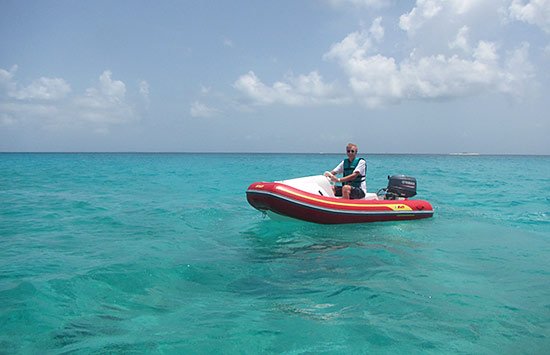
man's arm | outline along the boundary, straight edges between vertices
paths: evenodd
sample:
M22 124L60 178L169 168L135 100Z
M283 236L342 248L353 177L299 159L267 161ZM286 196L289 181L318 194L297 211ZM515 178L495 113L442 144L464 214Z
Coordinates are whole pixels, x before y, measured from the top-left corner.
M346 182L354 180L356 177L360 175L361 174L357 171L354 171L352 174L345 176L344 177L339 179L340 182Z

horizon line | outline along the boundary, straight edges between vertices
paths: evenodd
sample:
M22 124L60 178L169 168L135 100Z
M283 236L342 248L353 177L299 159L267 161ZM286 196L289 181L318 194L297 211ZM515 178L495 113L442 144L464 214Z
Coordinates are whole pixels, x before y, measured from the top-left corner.
M345 153L339 152L270 152L252 151L248 152L244 151L214 151L210 152L198 151L0 151L0 154L296 154L331 155L345 155ZM487 156L550 156L550 154L528 153L490 153L468 152L425 153L420 153L416 152L412 153L392 152L366 152L365 155L430 155L451 156L464 157Z

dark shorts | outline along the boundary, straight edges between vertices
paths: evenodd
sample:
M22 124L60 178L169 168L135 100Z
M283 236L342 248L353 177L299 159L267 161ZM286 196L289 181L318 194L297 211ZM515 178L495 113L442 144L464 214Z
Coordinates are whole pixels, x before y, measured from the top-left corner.
M353 199L361 199L365 197L365 193L364 192L361 188L355 187L352 186L351 189L350 198ZM342 196L342 186L335 186L335 196L339 197Z

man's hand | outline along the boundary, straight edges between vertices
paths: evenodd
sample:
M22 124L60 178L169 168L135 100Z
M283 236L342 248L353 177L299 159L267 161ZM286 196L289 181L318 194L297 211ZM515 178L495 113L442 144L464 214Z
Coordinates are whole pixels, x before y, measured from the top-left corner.
M326 171L324 174L324 176L328 177L331 181L336 182L338 182L338 178L335 176L330 172Z

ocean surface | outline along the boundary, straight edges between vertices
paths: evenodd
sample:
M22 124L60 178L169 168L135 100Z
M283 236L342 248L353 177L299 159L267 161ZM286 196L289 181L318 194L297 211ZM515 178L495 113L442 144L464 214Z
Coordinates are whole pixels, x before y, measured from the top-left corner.
M318 154L0 154L0 353L203 353L254 354L258 353L513 354L550 354L550 156L513 156L375 155L368 156L368 188L372 193L387 185L387 174L405 174L418 178L418 198L430 201L436 210L433 218L415 221L330 226L270 220L248 205L244 192L251 183L320 174L336 166L344 155Z

